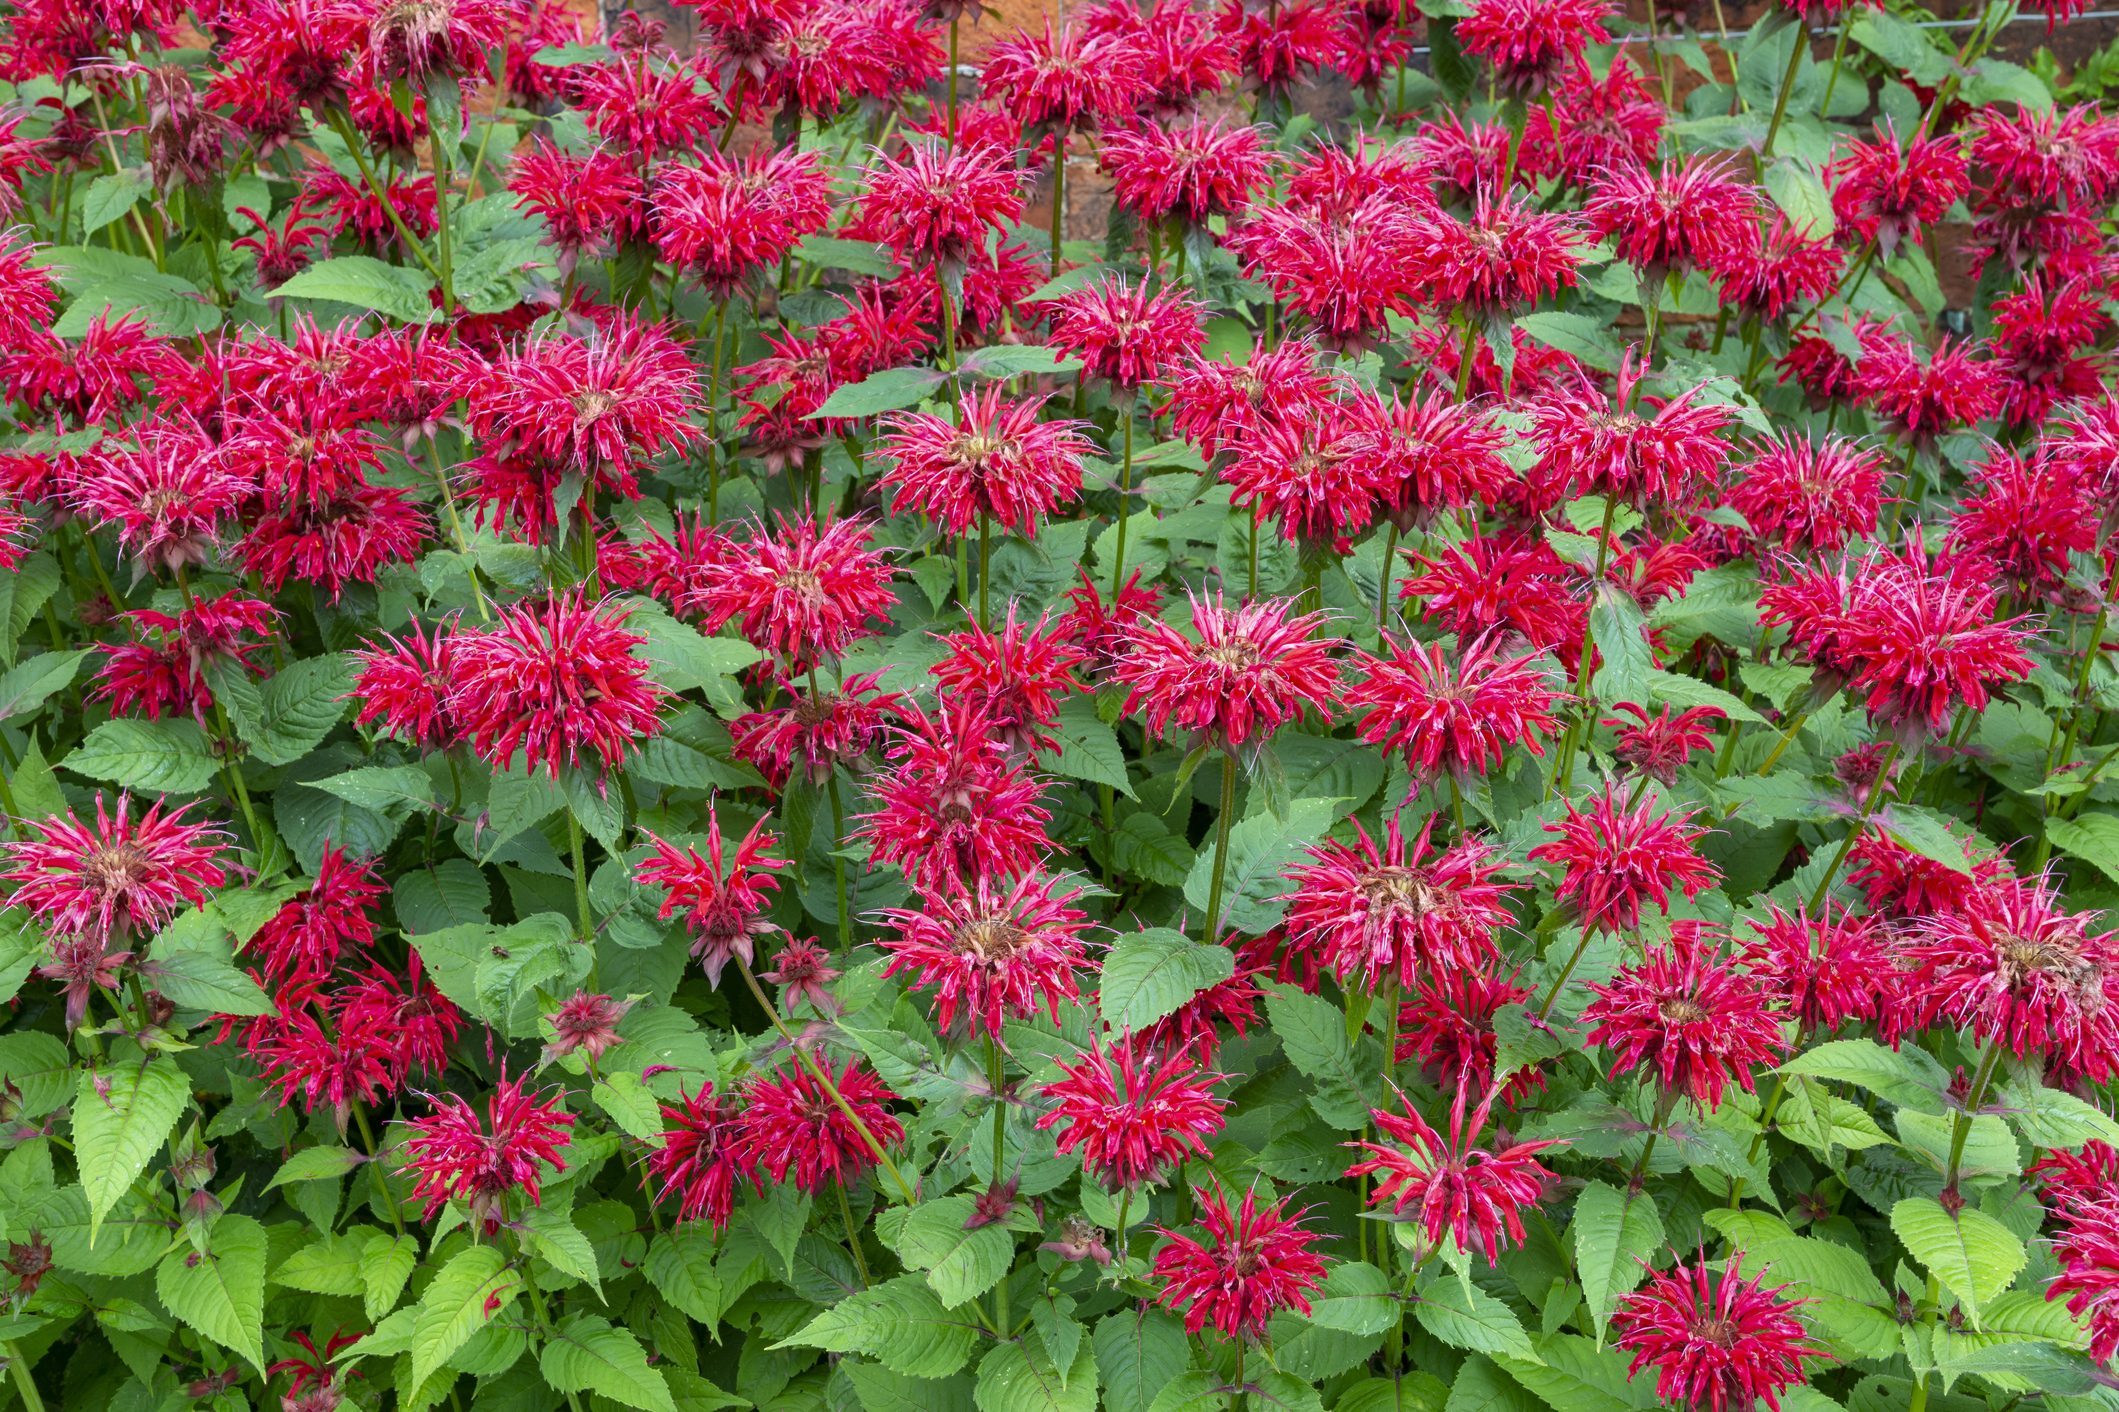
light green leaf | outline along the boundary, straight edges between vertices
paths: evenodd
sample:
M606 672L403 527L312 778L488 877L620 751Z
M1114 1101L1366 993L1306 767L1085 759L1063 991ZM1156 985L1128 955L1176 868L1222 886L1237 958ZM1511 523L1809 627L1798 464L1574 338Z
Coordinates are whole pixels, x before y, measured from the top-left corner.
M156 1273L156 1290L164 1305L203 1337L241 1355L262 1373L264 1368L263 1297L268 1240L263 1226L247 1216L224 1214L215 1221L208 1235L206 1253L202 1255L187 1242L181 1242L161 1260Z
M942 387L946 379L941 370L924 367L898 367L873 373L859 382L839 387L808 417L813 419L832 418L863 418L911 407Z
M524 1229L534 1253L561 1272L600 1290L600 1274L594 1249L586 1235L577 1227L569 1213L553 1205L540 1205L530 1209L523 1218Z
M1134 1034L1175 1011L1204 990L1228 980L1234 973L1234 955L1224 946L1196 943L1175 930L1157 928L1125 936L1112 947L1101 974L1100 1011L1106 1029Z
M74 773L148 793L192 794L205 788L216 773L217 765L198 726L190 720L145 721L118 717L98 726L58 764Z
M1078 1349L1073 1364L1064 1372L1054 1367L1041 1342L1019 1339L994 1347L980 1362L973 1400L980 1412L1097 1412L1097 1384L1093 1346L1085 1341Z
M1014 1236L1004 1224L989 1224L966 1230L966 1223L975 1215L975 1202L967 1195L954 1195L927 1202L910 1211L894 1244L908 1266L927 1271L927 1280L945 1307L955 1307L983 1294L1007 1273L1014 1256Z
M343 1146L322 1145L298 1150L288 1159L264 1188L268 1192L288 1184L341 1178L361 1165L366 1159L363 1154Z
M237 721L238 731L259 759L273 765L291 764L308 754L341 718L353 677L349 659L339 653L292 663L263 683L260 689L260 717L254 722Z
M361 767L321 779L308 781L308 786L328 793L355 805L389 817L401 817L412 809L432 807L436 803L433 782L424 770L412 765Z
M74 1140L82 1182L90 1203L92 1241L103 1217L113 1210L154 1158L191 1099L190 1081L173 1060L158 1058L145 1062L120 1062L106 1068L83 1070L73 1110Z
M1965 1207L1952 1216L1937 1201L1922 1196L1899 1200L1890 1211L1890 1226L1911 1253L1956 1296L1975 1326L1979 1327L1983 1308L2009 1286L2026 1261L2026 1253L2021 1241L2002 1224L1975 1207Z
M1106 1412L1147 1412L1161 1391L1181 1375L1190 1362L1190 1349L1181 1324L1174 1316L1155 1308L1128 1308L1099 1319L1092 1333L1096 1363L1103 1383Z
M1053 732L1059 743L1058 754L1040 754L1040 765L1059 775L1105 785L1130 798L1136 796L1127 771L1125 757L1112 726L1099 719L1092 699L1078 696L1061 703L1057 710Z
M2112 880L2119 881L2119 818L2107 812L2090 812L2078 818L2050 817L2046 823L2046 834L2062 851L2092 864Z
M724 1308L724 1288L715 1268L715 1240L709 1228L696 1222L656 1236L650 1244L643 1271L653 1288L686 1316L710 1328L718 1323Z
M1620 1297L1637 1287L1648 1272L1643 1263L1664 1241L1663 1225L1654 1201L1643 1196L1632 1196L1598 1180L1582 1189L1569 1230L1583 1291L1601 1342Z
M1833 233L1835 221L1831 198L1816 170L1809 164L1792 157L1783 156L1774 160L1765 172L1765 185L1772 199L1785 215L1789 225L1798 235L1820 241Z
M1924 1051L1910 1045L1895 1051L1868 1039L1831 1040L1815 1046L1781 1065L1780 1072L1792 1076L1804 1075L1855 1084L1895 1104L1934 1114L1944 1112L1942 1096L1947 1090L1949 1079L1942 1066Z
M90 655L90 648L71 651L41 653L18 664L0 675L0 720L19 718L33 713L54 693L70 685L83 659Z
M1557 311L1541 311L1518 316L1513 323L1528 337L1568 354L1590 367L1605 371L1614 370L1620 362L1609 322L1586 314Z
M963 1368L976 1343L976 1330L971 1318L949 1313L920 1274L907 1274L857 1294L824 1311L779 1346L803 1345L840 1353L859 1353L873 1358L891 1370L913 1377L944 1378Z
M1426 1331L1453 1347L1536 1362L1539 1358L1519 1320L1509 1307L1477 1285L1460 1279L1451 1272L1431 1268L1422 1278L1416 1291L1415 1316Z
M630 1331L613 1327L606 1319L577 1314L564 1322L543 1348L538 1364L550 1386L564 1394L590 1392L645 1412L677 1412L668 1386L660 1373L649 1365L644 1348Z
M435 311L429 297L434 284L425 274L364 255L344 255L315 262L272 291L273 298L293 297L326 300L368 310L408 323L426 323L433 318Z
M1310 1324L1362 1336L1384 1333L1397 1324L1403 1311L1382 1271L1363 1261L1344 1261L1332 1267L1319 1289L1311 1296Z
M1281 873L1304 856L1304 850L1322 838L1338 817L1337 800L1308 798L1293 801L1285 818L1267 812L1243 819L1231 827L1224 890L1224 926L1254 934L1268 930L1280 920L1289 886ZM1186 899L1204 913L1212 891L1213 848L1200 852L1184 886Z
M505 1255L494 1245L481 1245L465 1248L444 1265L426 1289L416 1308L410 1350L413 1384L421 1384L514 1300L521 1287L521 1277L507 1268Z
M81 203L81 230L84 239L107 226L123 219L154 186L144 170L123 169L98 175L88 186Z
M394 1235L378 1229L371 1229L360 1262L361 1291L367 1316L372 1320L380 1319L394 1308L408 1282L417 1262L417 1244L411 1237Z

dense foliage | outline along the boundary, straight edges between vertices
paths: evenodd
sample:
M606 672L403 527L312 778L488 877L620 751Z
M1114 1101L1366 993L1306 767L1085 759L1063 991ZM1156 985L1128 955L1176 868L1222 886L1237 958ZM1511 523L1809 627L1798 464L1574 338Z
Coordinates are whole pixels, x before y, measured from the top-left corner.
M2106 1406L2119 1327L2119 965L2118 677L2111 659L2119 420L2110 380L2119 123L1989 52L2018 18L2006 2L1942 28L1892 9L1800 0L1741 35L1626 19L1597 0L1103 1L954 64L976 10L944 0L696 0L681 45L638 14L601 28L509 0L12 0L0 28L0 388L14 419L0 446L0 1291L5 1396L29 1407L897 1412L1631 1412L1997 1412ZM1110 204L1096 240L1053 214Z

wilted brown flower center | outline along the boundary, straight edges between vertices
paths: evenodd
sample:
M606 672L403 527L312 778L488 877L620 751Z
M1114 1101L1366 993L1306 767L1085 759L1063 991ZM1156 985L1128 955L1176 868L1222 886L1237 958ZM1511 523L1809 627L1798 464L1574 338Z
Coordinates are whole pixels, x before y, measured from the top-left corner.
M981 961L996 964L1006 962L1025 948L1031 940L1031 934L1004 915L976 918L958 930L956 940L959 950L968 956Z
M1206 661L1223 668L1240 671L1254 667L1262 661L1262 654L1257 644L1246 639L1236 639L1203 647L1201 654Z
M84 856L79 874L83 883L104 897L117 897L138 886L148 872L150 859L144 850L132 843L119 843L98 848Z
M1658 1006L1660 1017L1667 1023L1675 1025L1691 1025L1703 1023L1709 1019L1711 1014L1707 1007L1689 996L1679 996L1666 999Z

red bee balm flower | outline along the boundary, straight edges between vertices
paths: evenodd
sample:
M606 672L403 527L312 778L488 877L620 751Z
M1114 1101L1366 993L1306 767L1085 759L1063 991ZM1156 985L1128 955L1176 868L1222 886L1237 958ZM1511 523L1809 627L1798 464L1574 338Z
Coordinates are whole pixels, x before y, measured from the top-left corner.
M1182 1311L1187 1332L1195 1335L1209 1324L1229 1338L1262 1339L1272 1314L1288 1307L1306 1315L1310 1309L1308 1294L1322 1282L1326 1262L1311 1248L1320 1238L1299 1226L1299 1213L1291 1217L1282 1201L1259 1207L1255 1190L1246 1191L1240 1205L1232 1207L1221 1189L1193 1188L1205 1242L1162 1227L1166 1242L1156 1253L1152 1273L1165 1284L1157 1302L1174 1311Z
M1564 869L1555 900L1573 905L1584 928L1629 931L1638 926L1642 904L1649 901L1667 913L1669 892L1675 885L1690 898L1714 883L1716 868L1698 856L1696 845L1706 832L1692 825L1688 814L1658 809L1659 800L1651 795L1630 803L1618 783L1610 781L1585 811L1568 802L1566 817L1543 827L1560 838L1529 851L1530 860L1555 862Z
M1311 861L1283 874L1295 886L1286 896L1288 945L1349 984L1356 980L1373 991L1388 977L1410 987L1420 975L1489 966L1496 957L1495 929L1511 921L1504 899L1512 886L1494 880L1504 863L1477 839L1464 839L1429 857L1430 817L1408 846L1395 813L1388 818L1381 851L1357 822L1353 846L1329 840L1306 850Z
M692 847L678 848L647 833L652 855L635 869L634 881L665 892L659 916L666 919L681 912L693 937L692 954L699 959L710 982L718 985L724 966L733 957L748 967L753 961L755 940L778 929L763 916L780 884L776 872L790 865L788 860L764 857L765 851L779 845L778 837L766 831L763 818L753 825L726 866L716 810L709 805L707 857L703 858Z
M1732 1252L1717 1276L1703 1258L1696 1264L1650 1274L1647 1287L1623 1296L1612 1321L1616 1348L1634 1354L1628 1377L1652 1366L1657 1372L1657 1396L1666 1403L1696 1412L1748 1412L1760 1401L1779 1412L1779 1393L1806 1381L1802 1360L1824 1358L1827 1351L1811 1342L1796 1310L1802 1301L1781 1298L1784 1286L1764 1286L1763 1274L1746 1279L1740 1272L1741 1252Z
M1052 330L1049 341L1053 348L1082 358L1085 376L1106 378L1121 388L1136 388L1197 353L1204 343L1201 306L1177 285L1152 293L1146 283L1130 283L1114 275L1068 292L1051 300Z
M1512 979L1459 968L1423 976L1401 1009L1396 1060L1401 1063L1417 1059L1439 1088L1466 1087L1481 1091L1492 1082L1499 1043L1494 1018L1502 1009L1522 1003L1532 993ZM1543 1073L1534 1065L1513 1073L1499 1096L1512 1106L1543 1086Z
M871 787L878 809L862 818L855 835L871 842L875 861L901 866L923 887L939 886L949 879L1020 875L1037 869L1050 845L1043 830L1051 815L1039 802L1043 788L1011 761L983 709L960 699L933 717L913 707L892 751L893 764Z
M1614 1056L1613 1076L1645 1069L1668 1096L1687 1095L1709 1110L1717 1107L1732 1076L1745 1092L1753 1091L1753 1068L1774 1063L1783 1048L1780 1017L1754 981L1713 950L1711 933L1695 925L1680 925L1670 943L1649 948L1643 961L1622 968L1610 984L1590 986L1596 997L1581 1015L1589 1043L1604 1045Z
M1617 254L1652 280L1698 267L1717 268L1755 242L1754 218L1758 200L1754 187L1736 177L1733 161L1721 157L1700 156L1654 165L1628 163L1607 169L1596 178L1583 214L1596 232L1617 238Z
M492 629L451 633L445 712L479 759L505 770L520 752L531 771L541 766L555 780L562 766L606 770L621 766L637 741L660 733L659 711L666 694L650 677L648 663L632 651L646 639L625 629L627 609L586 601L578 592L500 609Z
M680 1092L678 1105L661 1105L662 1118L671 1126L662 1134L662 1146L648 1156L648 1173L663 1184L657 1200L677 1199L679 1222L709 1221L717 1232L725 1228L733 1209L739 1180L755 1180L755 1173L741 1153L741 1124L725 1096L718 1095L708 1083L689 1095Z
M251 937L244 949L248 956L257 957L268 979L302 984L327 980L345 953L363 954L375 939L372 909L386 891L371 865L351 863L335 844L324 849L313 880L303 892L286 903Z
M1013 151L921 141L909 145L902 160L879 153L868 169L869 188L848 233L888 244L909 267L920 269L943 263L965 264L985 249L990 234L1006 230L1022 216L1021 174L1012 166Z
M1218 594L1211 600L1191 598L1193 624L1201 639L1196 643L1160 620L1142 619L1133 650L1116 665L1115 679L1131 689L1125 710L1142 712L1150 729L1165 734L1173 724L1232 751L1274 731L1308 707L1326 713L1338 689L1338 671L1325 642L1313 640L1311 634L1324 620L1323 613L1295 614L1293 600L1254 602L1232 607Z
M857 1059L849 1059L842 1071L832 1076L829 1087L801 1063L775 1074L754 1076L744 1091L746 1106L740 1118L740 1153L745 1165L766 1171L777 1183L791 1178L798 1190L814 1194L831 1181L844 1187L877 1164L878 1146L885 1151L903 1139L902 1124L884 1107L898 1097Z
M1166 125L1150 122L1106 132L1102 141L1102 158L1111 172L1117 201L1147 222L1161 221L1174 213L1196 226L1214 215L1232 215L1248 206L1256 193L1271 182L1273 159L1255 127L1219 120Z
M1587 379L1532 405L1532 433L1543 456L1535 479L1566 494L1614 496L1633 503L1681 503L1715 475L1730 455L1722 434L1735 417L1728 407L1696 401L1698 388L1661 403L1643 402L1639 411L1631 392L1646 370L1629 353L1622 363L1611 398Z
M1886 256L1905 238L1921 243L1923 229L1941 219L1951 205L1969 189L1961 137L1917 134L1905 141L1887 124L1879 128L1875 142L1851 141L1824 171L1842 238L1851 244L1875 241Z
M1030 876L1008 885L982 876L968 886L958 881L937 892L923 892L919 910L886 910L881 915L898 929L884 944L892 959L883 976L910 972L918 987L935 989L938 1023L947 1032L961 1016L968 1031L997 1039L1005 1018L1030 1018L1043 1008L1057 1024L1060 1003L1079 999L1076 975L1085 962L1081 933L1088 924L1084 913L1068 904L1081 895L1078 889L1063 889L1051 880Z
M877 449L893 461L881 482L892 490L891 511L897 515L913 509L931 516L953 535L962 536L989 516L1004 528L1027 537L1035 535L1038 521L1080 495L1083 457L1097 449L1081 433L1082 423L1038 420L1046 398L1011 403L1003 399L1003 384L995 381L987 389L966 391L955 421L924 413L897 414L883 420L885 435Z
M1582 67L1586 46L1611 39L1603 23L1612 11L1603 0L1478 0L1457 26L1457 38L1466 53L1490 62L1498 85L1509 93L1527 97L1541 93L1567 71Z
M560 1107L562 1094L541 1100L527 1092L522 1081L503 1078L487 1102L487 1123L461 1098L448 1094L435 1100L436 1113L408 1124L413 1134L406 1144L407 1168L414 1176L413 1198L426 1202L425 1218L431 1220L452 1197L466 1201L470 1216L489 1236L498 1231L505 1217L505 1197L518 1190L537 1206L542 1168L565 1171L564 1152L574 1118Z
M1486 773L1501 762L1509 745L1520 744L1542 756L1541 739L1559 728L1554 711L1560 700L1539 653L1505 657L1496 638L1484 637L1450 651L1441 642L1392 644L1389 657L1365 661L1365 671L1343 695L1345 706L1363 714L1357 724L1358 737L1385 750L1402 751L1410 770L1428 779L1445 769L1464 776Z
M872 530L859 519L840 520L823 529L807 517L791 524L780 520L777 535L759 531L706 569L703 583L679 606L700 611L710 632L733 619L751 645L780 657L798 673L838 657L854 642L873 633L872 621L888 621L897 598L889 586L892 570L883 553L868 548Z
M12 866L0 879L13 885L8 904L25 908L44 930L59 936L81 936L106 946L115 939L153 935L185 905L200 906L227 878L217 860L227 836L216 825L187 821L185 805L165 813L159 801L135 817L132 797L120 794L114 815L98 793L93 826L71 812L30 824L33 836L0 844Z
M1770 904L1767 917L1747 923L1754 934L1743 949L1743 962L1767 995L1777 1001L1802 1030L1829 1033L1849 1020L1873 1020L1898 1001L1895 963L1886 950L1881 929L1872 918L1837 910L1828 902L1820 916L1813 917L1800 905L1792 914Z
M1452 1107L1448 1137L1436 1132L1406 1099L1402 1115L1374 1109L1371 1116L1379 1131L1397 1145L1366 1141L1354 1144L1371 1156L1347 1168L1347 1177L1378 1177L1369 1201L1403 1218L1410 1207L1429 1249L1439 1246L1446 1230L1461 1250L1483 1252L1489 1265L1496 1261L1504 1241L1521 1242L1525 1235L1519 1211L1536 1203L1545 1182L1555 1175L1536 1160L1536 1153L1562 1144L1550 1139L1481 1148L1475 1144L1489 1117L1486 1103L1466 1115L1467 1089L1460 1087Z
M1043 1095L1059 1105L1036 1121L1039 1131L1061 1126L1056 1149L1063 1154L1079 1149L1085 1173L1109 1189L1137 1188L1157 1182L1174 1166L1192 1157L1209 1157L1208 1140L1223 1127L1223 1106L1211 1089L1218 1076L1201 1069L1189 1053L1179 1052L1144 1060L1135 1045L1123 1043L1108 1047L1100 1038L1076 1063L1058 1062L1064 1076L1043 1088Z

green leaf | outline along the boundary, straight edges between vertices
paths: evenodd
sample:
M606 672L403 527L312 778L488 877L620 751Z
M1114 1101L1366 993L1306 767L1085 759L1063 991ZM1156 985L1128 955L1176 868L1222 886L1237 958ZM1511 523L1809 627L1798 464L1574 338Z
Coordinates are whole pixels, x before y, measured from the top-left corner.
M2047 112L2053 107L2053 97L2046 85L2036 74L2017 64L1989 56L1973 63L1961 89L1963 100L1976 108L1988 107L2001 102L2014 103L2030 112Z
M1059 746L1057 755L1041 755L1040 764L1058 775L1105 785L1130 798L1137 797L1127 770L1125 758L1113 727L1098 718L1094 700L1078 696L1063 702L1058 708L1053 730Z
M872 242L811 234L798 241L793 248L794 255L815 267L844 270L859 275L888 280L900 271L888 247Z
M1528 337L1573 356L1587 366L1605 371L1615 370L1619 361L1618 351L1612 339L1610 322L1586 314L1557 311L1542 311L1519 315L1513 323Z
M960 1370L970 1357L978 1335L970 1317L951 1315L920 1274L907 1274L857 1294L824 1311L776 1348L799 1344L839 1353L857 1353L874 1358L890 1370L914 1377L944 1378Z
M214 777L217 765L197 724L189 720L144 721L117 717L98 726L58 764L72 772L141 792L186 794L201 791Z
M1681 710L1697 706L1712 706L1734 721L1763 724L1765 718L1734 694L1693 677L1652 670L1646 677L1647 689L1653 703L1673 706Z
M437 1273L416 1307L410 1349L413 1384L422 1384L514 1300L521 1287L521 1278L507 1267L506 1258L496 1246L484 1245L464 1248Z
M1930 88L1937 87L1949 77L1954 67L1950 55L1937 48L1921 28L1898 16L1885 11L1865 9L1856 12L1847 32L1851 39L1915 82Z
M1331 1268L1321 1286L1311 1297L1310 1323L1316 1326L1362 1336L1384 1333L1397 1324L1403 1311L1381 1269L1362 1261L1343 1261Z
M363 1291L361 1264L373 1231L363 1229L328 1235L287 1255L273 1268L271 1276L273 1283L290 1289L336 1297L359 1297Z
M1365 1126L1378 1097L1367 1087L1371 1076L1355 1063L1341 1011L1329 1002L1289 985L1267 986L1266 1005L1268 1019L1292 1066L1315 1082L1310 1104L1330 1125L1350 1132Z
M263 683L260 689L261 714L254 723L237 722L239 734L259 759L273 765L290 765L309 753L341 718L353 679L350 661L344 655L335 654L293 663Z
M82 660L90 655L91 649L80 649L76 651L43 653L30 658L0 674L0 720L19 718L33 713L53 694L70 685Z
M1182 1374L1190 1362L1190 1348L1179 1320L1161 1309L1136 1307L1109 1314L1098 1321L1092 1333L1095 1360L1103 1383L1106 1412L1147 1412L1161 1390Z
M1507 1375L1489 1358L1474 1356L1465 1360L1451 1385L1444 1412L1546 1412L1545 1405Z
M1594 676L1595 694L1603 701L1641 701L1650 694L1648 681L1656 668L1646 635L1647 627L1639 606L1626 592L1608 584L1600 587L1591 605L1589 617L1596 649L1602 658Z
M2046 833L2054 845L2069 854L2092 864L2112 880L2119 881L2119 818L2110 813L2092 812L2078 818L2047 818Z
M1026 344L995 344L977 349L965 355L959 366L959 372L965 377L1005 378L1026 375L1047 375L1077 370L1083 366L1080 359L1070 357L1049 346Z
M158 1057L145 1063L125 1062L82 1072L73 1110L74 1139L82 1183L89 1199L91 1239L103 1220L149 1166L192 1097L189 1079L173 1060Z
M135 168L100 174L89 184L81 203L81 226L84 239L107 226L123 219L154 186L144 171Z
M425 868L409 871L398 878L393 891L394 907L400 928L412 935L486 922L491 912L491 889L480 866L466 859L450 859Z
M201 949L157 950L157 954L139 966L140 975L153 989L181 1008L234 1016L263 1016L277 1013L272 999L250 976L233 965L224 955Z
M216 328L222 322L221 312L197 286L174 274L149 271L123 274L89 284L51 327L54 336L70 339L84 337L99 319L109 324L129 316L147 329L169 338L187 338Z
M360 1259L361 1292L368 1317L375 1321L392 1310L406 1287L417 1261L417 1244L413 1239L375 1229L369 1231L367 1245Z
M555 1205L540 1205L530 1209L523 1218L524 1231L535 1254L558 1270L600 1291L600 1273L594 1248L568 1212Z
M578 1314L567 1319L544 1345L538 1364L550 1386L565 1394L590 1392L645 1412L677 1412L668 1386L661 1374L649 1365L645 1351L631 1332L613 1327L606 1319Z
M1054 1367L1040 1342L1020 1338L993 1348L980 1362L973 1400L980 1412L1097 1412L1097 1378L1093 1347L1086 1342L1078 1348L1073 1364L1064 1372Z
M1942 1095L1948 1090L1949 1076L1939 1063L1918 1047L1908 1046L1894 1050L1868 1039L1847 1039L1822 1042L1780 1066L1780 1072L1792 1076L1802 1075L1835 1080L1860 1086L1897 1105L1936 1114L1944 1112Z
M881 413L911 407L944 385L946 378L940 370L926 367L900 367L875 372L859 382L839 387L816 410L808 415L810 419L871 417Z
M368 1159L362 1154L349 1148L332 1145L321 1145L299 1150L288 1159L264 1188L268 1192L288 1184L340 1178L356 1169Z
M1004 1224L994 1224L966 1230L966 1223L975 1215L975 1203L969 1195L954 1195L927 1202L913 1209L906 1218L894 1244L908 1266L926 1271L928 1282L944 1306L954 1308L986 1292L1007 1273L1014 1256L1014 1236Z
M1423 1277L1416 1291L1415 1317L1428 1332L1452 1347L1537 1362L1538 1356L1519 1320L1509 1307L1477 1285L1464 1280L1449 1271L1431 1268Z
M1101 974L1100 1013L1105 1028L1127 1034L1138 1032L1180 1008L1204 990L1228 980L1234 973L1234 955L1224 946L1196 943L1177 931L1157 928L1122 937L1111 949Z
M242 1356L261 1373L264 1369L263 1298L268 1241L264 1227L246 1215L222 1214L210 1228L205 1254L182 1241L161 1260L156 1272L156 1290L164 1306L203 1337Z
M1285 818L1268 812L1242 819L1231 827L1223 897L1223 924L1231 929L1254 934L1268 930L1280 920L1288 887L1281 873L1302 858L1307 847L1321 839L1338 817L1338 800L1307 798L1293 801ZM1211 896L1215 852L1210 846L1199 854L1184 886L1186 900L1203 912Z
M1765 184L1770 197L1786 216L1790 227L1798 234L1809 239L1824 239L1833 233L1835 220L1831 199L1820 176L1812 166L1793 157L1782 156L1774 160L1765 172Z
M412 809L432 807L436 802L433 782L425 771L413 765L365 766L320 779L307 781L308 787L323 791L354 805L390 817L401 817Z
M2093 1140L2119 1145L2119 1121L2074 1094L2044 1086L2033 1072L2023 1071L2012 1077L2002 1091L2002 1112L2009 1122L2032 1146L2049 1149L2076 1149Z
M1964 1207L1953 1217L1939 1202L1923 1196L1900 1199L1890 1210L1890 1225L1911 1254L1955 1295L1975 1327L1979 1327L1983 1308L2009 1286L2026 1261L2023 1243L1997 1220L1974 1207Z
M1961 875L1970 876L1971 870L1964 842L1952 834L1942 817L1931 810L1912 805L1892 804L1878 819L1891 838L1904 847Z
M1596 1325L1599 1342L1607 1335L1609 1321L1621 1296L1636 1288L1648 1272L1643 1263L1664 1241L1664 1228L1653 1199L1629 1195L1601 1181L1593 1181L1581 1191L1569 1229L1585 1299Z
M1195 863L1196 855L1188 843L1177 835L1157 816L1144 809L1128 815L1108 837L1112 861L1121 872L1137 875L1164 886L1180 886Z
M936 1380L909 1378L876 1364L848 1358L840 1363L840 1370L852 1386L863 1412L973 1412L969 1379Z
M426 323L433 318L435 310L429 296L434 287L432 280L417 270L394 266L367 255L347 255L325 259L309 266L272 291L273 298L293 297L326 300L368 310L408 323Z
M655 1236L648 1249L643 1272L654 1289L685 1315L711 1329L719 1320L724 1308L724 1288L715 1268L715 1239L708 1227L695 1223Z

